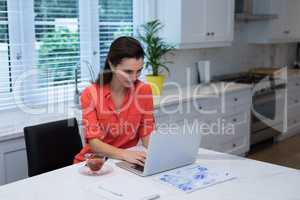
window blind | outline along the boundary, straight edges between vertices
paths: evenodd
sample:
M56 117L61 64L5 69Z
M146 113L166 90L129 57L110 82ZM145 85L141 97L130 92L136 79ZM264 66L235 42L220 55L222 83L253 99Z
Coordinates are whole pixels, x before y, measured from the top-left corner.
M75 74L75 68L79 66L80 56L79 23L79 15L78 0L34 0L34 26L35 40L36 62L35 68L38 73L37 80L31 89L30 98L27 98L27 103L32 104L47 103L61 101L71 100L74 94ZM81 77L80 68L78 68L78 79L79 83L87 82L90 79L87 77Z
M11 72L10 60L9 41L8 22L7 1L8 0L0 0L0 109L10 108L14 106L11 102L12 85Z
M87 67L83 62L81 67L78 63L83 60L87 61L91 60L90 54L79 50L85 49L91 43L99 43L100 53L100 66L103 67L107 53L112 41L117 37L126 35L133 36L133 0L96 0L92 3L98 4L98 13L94 14L87 10L83 15L85 20L89 23L87 16L93 17L98 23L94 30L99 31L99 41L91 41L93 37L85 37L85 32L82 32L84 37L80 37L79 14L79 0L33 0L28 4L23 1L18 1L0 0L0 110L16 107L15 95L27 106L70 100L74 97L75 83L75 69L78 65L78 75L79 91L88 85L91 78L87 72ZM16 85L16 80L20 81L19 76L33 71L35 73L26 78L22 83L24 85Z
M133 0L99 0L99 21L100 55L100 64L103 68L105 61L110 45L113 40L120 36L133 36Z

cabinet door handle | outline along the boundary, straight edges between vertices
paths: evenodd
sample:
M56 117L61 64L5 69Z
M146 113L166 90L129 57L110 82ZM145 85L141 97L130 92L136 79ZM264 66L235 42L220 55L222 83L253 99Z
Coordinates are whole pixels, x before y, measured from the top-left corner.
M290 34L290 30L286 30L282 33L286 34Z
M211 35L214 36L216 34L213 32L211 32Z
M236 122L237 122L237 119L235 118L231 121Z
M237 102L238 100L238 98L234 98L234 101Z
M299 83L294 84L297 86L299 86L300 84Z
M198 110L202 110L203 109L202 106L197 107L200 109Z
M234 148L237 146L235 143L231 146Z
M294 102L297 103L300 101L296 99L295 98Z
M210 36L210 33L208 32L205 34L208 36Z

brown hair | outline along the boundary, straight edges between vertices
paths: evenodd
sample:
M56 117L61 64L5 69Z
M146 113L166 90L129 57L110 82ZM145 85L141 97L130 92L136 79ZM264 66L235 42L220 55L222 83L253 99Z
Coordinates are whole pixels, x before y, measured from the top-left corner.
M103 71L99 73L98 77L95 83L101 85L103 85L111 82L113 74L109 65L109 61L110 63L115 66L121 63L123 58L135 58L137 59L144 58L145 54L143 49L139 41L131 37L123 36L124 37L120 37L113 41L111 45L106 59L105 64Z

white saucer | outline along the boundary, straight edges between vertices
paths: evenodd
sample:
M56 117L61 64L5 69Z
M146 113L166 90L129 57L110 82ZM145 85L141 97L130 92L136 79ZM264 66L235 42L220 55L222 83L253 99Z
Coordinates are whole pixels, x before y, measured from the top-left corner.
M104 164L102 168L98 171L91 171L90 168L85 165L84 165L79 168L79 172L84 175L91 176L100 176L108 174L112 172L113 170L113 169L110 165Z

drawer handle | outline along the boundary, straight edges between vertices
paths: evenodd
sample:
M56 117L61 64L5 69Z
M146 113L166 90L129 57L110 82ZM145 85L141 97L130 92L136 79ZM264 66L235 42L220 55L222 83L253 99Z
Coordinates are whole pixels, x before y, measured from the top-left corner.
M296 99L296 100L293 101L296 103L298 103L300 101Z
M232 147L234 148L238 145L235 144L233 144Z
M295 125L297 122L297 120L294 120Z
M208 36L210 36L210 33L208 32L205 34Z
M294 84L297 86L299 86L300 84L299 83Z
M197 107L200 109L198 110L202 110L203 109L202 106Z
M214 36L216 34L213 32L211 32L211 35Z
M237 119L235 118L234 117L233 122L237 122Z
M234 101L237 102L238 100L238 98L234 98Z

